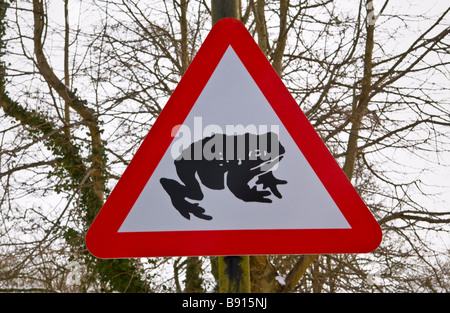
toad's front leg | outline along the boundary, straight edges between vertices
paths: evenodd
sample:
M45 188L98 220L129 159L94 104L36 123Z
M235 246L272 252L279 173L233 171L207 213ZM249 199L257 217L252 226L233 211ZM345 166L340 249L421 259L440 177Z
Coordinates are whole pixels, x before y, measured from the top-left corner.
M287 184L287 180L280 180L274 177L273 173L274 172L271 171L259 176L257 182L256 180L256 184L262 184L263 188L264 189L269 188L274 195L279 198L282 198L282 196L278 189L277 185L283 184Z
M268 191L258 191L255 185L252 189L248 184L249 182L255 175L251 171L245 174L236 171L232 171L228 172L227 179L227 185L230 191L238 198L246 202L264 202L269 203L273 201L266 197L272 194Z

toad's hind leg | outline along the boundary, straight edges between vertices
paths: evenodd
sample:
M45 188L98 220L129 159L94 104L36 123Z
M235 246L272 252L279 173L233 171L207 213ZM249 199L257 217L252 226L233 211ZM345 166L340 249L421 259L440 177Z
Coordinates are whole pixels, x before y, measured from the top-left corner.
M187 169L177 166L178 175L184 184L184 185L174 180L166 178L161 178L160 181L161 184L168 194L175 209L184 217L189 220L191 214L201 219L208 220L212 220L211 216L204 214L205 210L196 203L191 203L186 200L186 198L199 201L203 199L203 194L199 184L195 177L195 172L187 168Z

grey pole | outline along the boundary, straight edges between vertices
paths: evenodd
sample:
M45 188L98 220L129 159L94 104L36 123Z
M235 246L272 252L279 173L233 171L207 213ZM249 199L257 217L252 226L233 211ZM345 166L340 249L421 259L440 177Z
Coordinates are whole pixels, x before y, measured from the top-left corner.
M219 288L219 292L224 293L247 293L251 292L250 269L249 256L218 256ZM219 20L223 18L230 17L240 19L240 0L211 0L211 4L212 26Z
M240 19L240 0L211 0L211 6L212 24L214 25L219 19L227 17L231 17L233 18Z

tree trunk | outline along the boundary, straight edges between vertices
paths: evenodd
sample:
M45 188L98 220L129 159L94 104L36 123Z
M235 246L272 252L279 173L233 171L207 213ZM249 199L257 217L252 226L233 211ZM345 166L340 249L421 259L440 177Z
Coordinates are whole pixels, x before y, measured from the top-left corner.
M257 36L258 40L258 44L263 53L267 56L269 52L269 40L268 36L267 29L265 14L265 7L264 9L265 1L263 0L256 0L256 4L252 0L253 9L255 17L256 29Z
M267 256L250 256L251 288L253 293L266 293L277 292L281 287L277 280L276 281L277 272L268 259Z
M279 31L278 40L277 38L276 47L272 55L272 65L276 72L281 76L283 69L282 63L283 55L285 50L287 37L287 16L289 4L289 0L280 0L280 12Z
M366 7L367 12L366 25L367 34L364 59L364 72L362 80L361 93L357 98L356 105L353 109L351 120L351 124L352 124L349 138L347 146L345 163L343 167L343 170L347 177L351 180L353 176L356 161L358 153L358 139L363 117L366 113L370 98L370 93L372 89L371 81L372 75L372 57L374 45L374 31L375 27L372 17L374 13L373 0L367 0Z
M201 274L201 269L202 263L199 257L188 257L186 260L186 271L185 292L203 292L204 290L202 286L203 280Z

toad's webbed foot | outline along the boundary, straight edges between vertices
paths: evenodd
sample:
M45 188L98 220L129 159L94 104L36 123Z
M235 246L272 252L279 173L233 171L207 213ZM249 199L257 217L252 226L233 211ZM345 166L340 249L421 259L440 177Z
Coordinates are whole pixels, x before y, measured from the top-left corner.
M280 180L276 178L275 178L272 171L268 172L259 176L257 182L256 180L256 184L262 184L263 189L269 188L274 195L279 198L283 198L277 187L277 185L281 184L285 184L288 182L284 180Z

